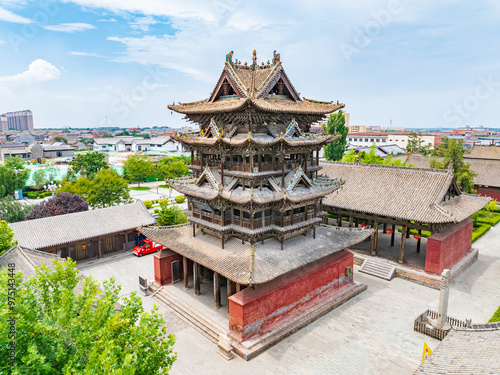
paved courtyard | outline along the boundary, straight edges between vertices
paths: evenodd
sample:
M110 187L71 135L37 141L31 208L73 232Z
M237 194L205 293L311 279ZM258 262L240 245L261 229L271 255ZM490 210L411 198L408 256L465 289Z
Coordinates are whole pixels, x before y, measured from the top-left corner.
M424 341L433 349L437 346L438 341L413 331L413 319L428 308L437 309L439 291L397 278L390 282L356 272L355 279L368 285L368 289L350 301L286 339L249 362L236 358L228 362L216 353L216 346L165 308L162 308L169 331L177 336L175 347L179 359L175 362L171 375L201 374L310 374L411 374L420 363ZM500 284L497 279L500 272L500 226L499 224L472 245L479 250L479 259L465 272L454 281L451 285L449 315L461 319L470 318L475 322L487 322L500 304ZM122 287L123 297L138 289L138 275L153 279L153 257L149 255L141 258L126 255L121 258L84 267L81 272L91 275L101 282L113 275ZM149 309L154 305L150 297L144 297L145 309Z

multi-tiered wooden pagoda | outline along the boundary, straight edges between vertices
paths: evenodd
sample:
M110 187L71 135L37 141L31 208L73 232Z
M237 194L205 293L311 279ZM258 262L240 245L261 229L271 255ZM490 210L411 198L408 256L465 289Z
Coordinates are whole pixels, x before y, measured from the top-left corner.
M196 225L208 232L221 238L222 248L228 238L237 237L253 243L274 237L279 239L283 248L284 239L312 229L314 237L316 225L322 221L321 198L341 187L341 180L318 177L319 165L319 152L323 146L338 138L332 135L308 133L311 124L320 120L327 114L342 108L343 104L300 99L299 95L289 80L281 64L279 56L275 54L272 63L257 65L255 50L252 65L233 63L229 54L222 74L209 100L168 106L170 109L185 114L187 119L200 125L200 132L179 135L177 139L191 149L191 165L195 178L171 183L174 188L188 197L194 236Z
M352 276L353 255L345 249L367 238L372 231L358 228L334 228L322 225L322 198L342 187L342 180L319 176L319 152L323 146L335 140L336 136L309 133L311 125L343 107L340 103L314 101L300 97L283 69L279 54L275 53L272 62L259 64L254 50L252 64L233 62L231 53L227 55L224 69L214 90L208 99L191 103L181 103L168 106L172 110L185 114L187 119L200 125L200 132L179 134L176 138L191 150L193 177L170 181L173 187L188 197L190 225L140 229L144 235L164 245L166 249L155 255L155 280L157 285L164 285L183 278L186 289L192 276L196 296L201 293L201 274L213 280L215 307L227 303L221 297L221 284L228 283L226 288L229 313L229 331L234 345L246 359L262 350L265 334L279 329L280 333L273 336L273 342L363 290L363 286L355 283Z

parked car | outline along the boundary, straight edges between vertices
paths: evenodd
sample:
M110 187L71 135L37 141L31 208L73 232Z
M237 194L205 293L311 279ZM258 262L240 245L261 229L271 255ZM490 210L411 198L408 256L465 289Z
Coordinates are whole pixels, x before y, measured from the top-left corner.
M133 252L136 256L140 257L146 254L147 254L159 251L163 249L163 245L160 244L153 241L149 239L145 238L145 239L141 240L138 245L134 248Z

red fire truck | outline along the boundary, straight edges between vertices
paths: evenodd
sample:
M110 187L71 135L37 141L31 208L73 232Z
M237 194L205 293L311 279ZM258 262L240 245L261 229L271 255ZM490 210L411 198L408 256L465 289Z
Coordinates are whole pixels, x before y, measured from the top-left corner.
M147 254L159 251L163 249L162 245L151 240L147 238L143 238L139 243L134 249L133 252L135 255L140 257L146 254Z

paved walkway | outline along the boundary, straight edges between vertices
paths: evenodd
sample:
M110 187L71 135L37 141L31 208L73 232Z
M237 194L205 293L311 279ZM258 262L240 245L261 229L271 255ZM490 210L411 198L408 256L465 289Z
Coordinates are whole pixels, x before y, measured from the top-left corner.
M438 304L439 291L397 278L390 282L357 272L355 267L355 279L368 285L368 289L350 301L286 339L249 362L236 358L228 362L218 355L213 344L166 309L164 315L168 329L178 337L174 348L178 353L178 359L174 365L171 375L208 374L302 374L410 374L419 366L424 341L433 349L437 346L438 341L413 331L413 320L427 308L436 309ZM487 322L500 304L500 284L497 279L500 274L500 225L497 225L473 245L479 249L479 259L465 272L454 281L451 285L449 315L460 319L472 318L474 322ZM116 261L85 267L83 273L93 276L101 282L113 275L123 287L121 295L127 295L133 290L137 290L138 275L153 279L153 257L149 255L141 258L125 257ZM143 300L146 309L150 309L154 302L147 296Z

